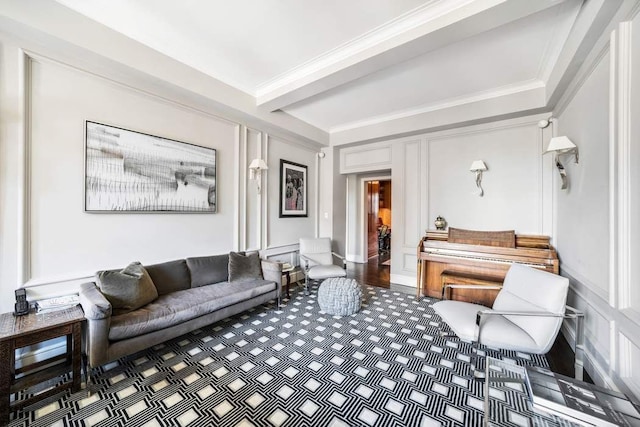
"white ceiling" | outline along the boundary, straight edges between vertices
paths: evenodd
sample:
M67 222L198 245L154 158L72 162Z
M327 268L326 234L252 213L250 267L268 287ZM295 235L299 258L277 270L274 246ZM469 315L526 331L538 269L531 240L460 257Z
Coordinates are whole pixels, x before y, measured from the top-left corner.
M280 110L330 134L414 116L480 101L544 90L560 61L561 53L574 28L583 5L581 0L187 0L57 0L60 4L254 97L258 108L269 111Z

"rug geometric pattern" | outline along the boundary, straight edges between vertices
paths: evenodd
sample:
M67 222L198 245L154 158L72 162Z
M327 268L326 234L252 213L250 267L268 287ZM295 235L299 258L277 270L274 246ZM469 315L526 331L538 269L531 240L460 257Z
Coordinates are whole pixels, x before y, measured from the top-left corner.
M298 290L278 311L271 305L261 306L94 370L91 397L85 391L55 396L16 414L10 426L222 426L227 427L278 426L481 426L483 416L483 383L473 380L469 365L471 346L454 338L440 337L438 333L439 318L432 309L433 299L416 300L414 296L387 289L363 286L365 300L360 311L352 316L334 317L321 312L316 300L316 287L308 297ZM488 355L523 365L548 366L545 357L512 352L501 352L485 349ZM500 409L509 420L509 404Z

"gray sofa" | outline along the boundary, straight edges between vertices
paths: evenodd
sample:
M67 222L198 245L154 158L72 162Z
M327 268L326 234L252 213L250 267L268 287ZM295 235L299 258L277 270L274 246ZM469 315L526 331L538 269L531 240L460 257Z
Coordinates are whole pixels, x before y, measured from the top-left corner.
M81 284L80 300L87 322L84 344L89 366L93 368L168 340L275 299L280 305L282 264L261 260L263 279L257 279L228 282L228 272L229 254L214 256L187 258L144 267L153 281L158 293L158 298L141 308L122 314L114 313L112 306L94 282Z

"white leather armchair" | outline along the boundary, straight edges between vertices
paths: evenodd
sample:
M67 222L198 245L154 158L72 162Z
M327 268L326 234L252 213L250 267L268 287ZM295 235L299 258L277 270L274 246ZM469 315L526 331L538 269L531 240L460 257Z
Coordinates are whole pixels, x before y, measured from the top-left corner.
M502 287L495 300L492 308L466 302L445 300L436 303L432 306L436 312L455 334L462 340L485 345L489 347L538 354L546 354L553 345L564 318L576 319L575 371L577 378L581 379L583 371L583 313L566 305L569 282L567 278L519 264L513 264L507 273ZM451 285L451 287L469 287L483 288L475 285ZM480 377L483 372L476 368L474 374Z
M299 241L299 257L305 273L305 294L308 295L309 291L309 281L323 280L329 278L346 276L346 261L344 257L336 253L331 250L331 238L301 238ZM340 259L342 263L341 267L334 264L334 257Z

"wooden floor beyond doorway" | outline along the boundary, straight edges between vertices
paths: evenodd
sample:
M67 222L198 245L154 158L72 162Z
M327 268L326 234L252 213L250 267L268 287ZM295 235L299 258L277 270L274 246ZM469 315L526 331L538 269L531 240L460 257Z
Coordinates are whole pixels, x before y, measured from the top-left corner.
M347 263L347 277L356 279L360 283L386 288L390 288L390 266L381 264L377 256L375 256L371 258L370 257L367 263Z

